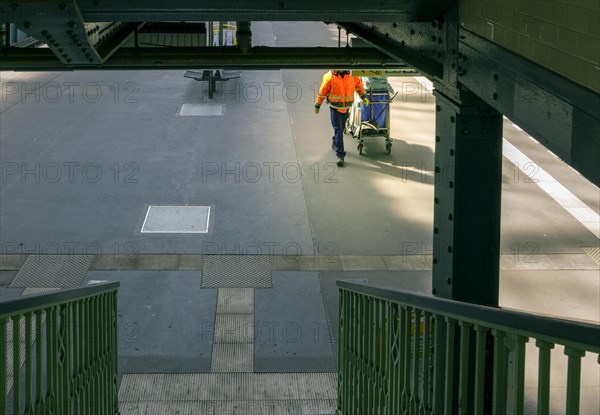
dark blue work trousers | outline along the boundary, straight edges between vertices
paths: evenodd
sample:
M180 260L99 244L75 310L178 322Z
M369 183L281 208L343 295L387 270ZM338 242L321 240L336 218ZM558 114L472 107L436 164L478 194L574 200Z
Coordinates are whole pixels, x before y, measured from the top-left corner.
M332 107L330 107L331 121L334 132L332 139L336 152L336 156L340 158L344 158L346 154L344 150L344 143L343 138L345 125L349 115L349 111L343 112L338 111Z

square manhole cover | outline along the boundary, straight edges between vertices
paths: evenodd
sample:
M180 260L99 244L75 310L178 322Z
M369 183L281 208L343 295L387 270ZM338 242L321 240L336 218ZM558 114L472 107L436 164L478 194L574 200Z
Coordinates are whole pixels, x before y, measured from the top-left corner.
M179 116L222 116L224 113L224 108L223 104L183 104Z
M144 222L142 226L141 233L208 233L210 210L210 206L149 206Z

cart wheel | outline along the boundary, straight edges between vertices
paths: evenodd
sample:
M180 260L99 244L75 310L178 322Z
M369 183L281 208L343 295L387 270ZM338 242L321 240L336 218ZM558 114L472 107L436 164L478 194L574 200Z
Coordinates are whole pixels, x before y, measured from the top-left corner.
M386 146L386 154L390 155L389 154L391 153L391 149L392 145L391 143L387 143Z
M359 144L357 148L358 148L359 155L362 155L363 153L363 144Z

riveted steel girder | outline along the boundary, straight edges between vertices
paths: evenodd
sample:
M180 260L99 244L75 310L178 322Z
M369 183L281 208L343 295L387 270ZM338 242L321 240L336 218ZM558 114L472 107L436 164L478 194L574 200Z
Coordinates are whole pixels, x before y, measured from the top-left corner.
M61 0L45 0L47 1L10 2L0 1L0 6L4 8L7 19L12 22L21 30L44 43L53 51L60 62L64 64L102 64L141 24L118 22L85 22L77 3L73 0L69 1Z
M366 69L375 67L406 68L406 64L400 62L373 48L284 48L254 47L245 52L235 47L180 47L176 48L121 48L107 60L97 65L85 65L71 64L65 68L80 69L95 69L99 68L122 69L157 69L193 68L270 69L293 68L316 69L325 69L333 67L343 67L361 69ZM47 49L12 49L0 62L0 69L21 70L64 70L65 66Z
M129 0L78 0L77 4L85 22L143 21L147 22L158 21L332 21L336 20L357 22L369 19L376 21L424 21L429 20L443 13L456 0L428 0L425 8L422 0L382 0L375 2L352 0L306 0L300 1L282 0ZM11 3L24 4L24 1L14 1Z
M457 100L436 92L436 110L434 220L433 285L434 294L446 298L492 306L498 306L499 278L500 229L502 177L502 115L472 93L461 91Z
M387 32L382 32L376 29L375 24L363 23L337 22L339 26L363 39L374 47L394 58L408 63L420 72L429 76L441 76L443 72L443 66L441 62L419 50L408 47L405 37L397 34L392 36ZM381 24L376 25L379 28ZM426 28L429 25L424 24Z

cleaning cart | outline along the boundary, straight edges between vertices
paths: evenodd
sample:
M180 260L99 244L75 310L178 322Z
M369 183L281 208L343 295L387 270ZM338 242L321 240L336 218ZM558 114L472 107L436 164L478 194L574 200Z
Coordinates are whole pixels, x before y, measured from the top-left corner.
M357 146L360 155L363 155L364 141L365 137L383 136L385 140L386 155L391 153L392 141L390 138L390 104L398 93L394 94L393 89L384 77L371 77L367 78L363 78L366 94L370 105L366 106L359 100L355 100L350 113L346 126L346 132L351 134L358 141Z

